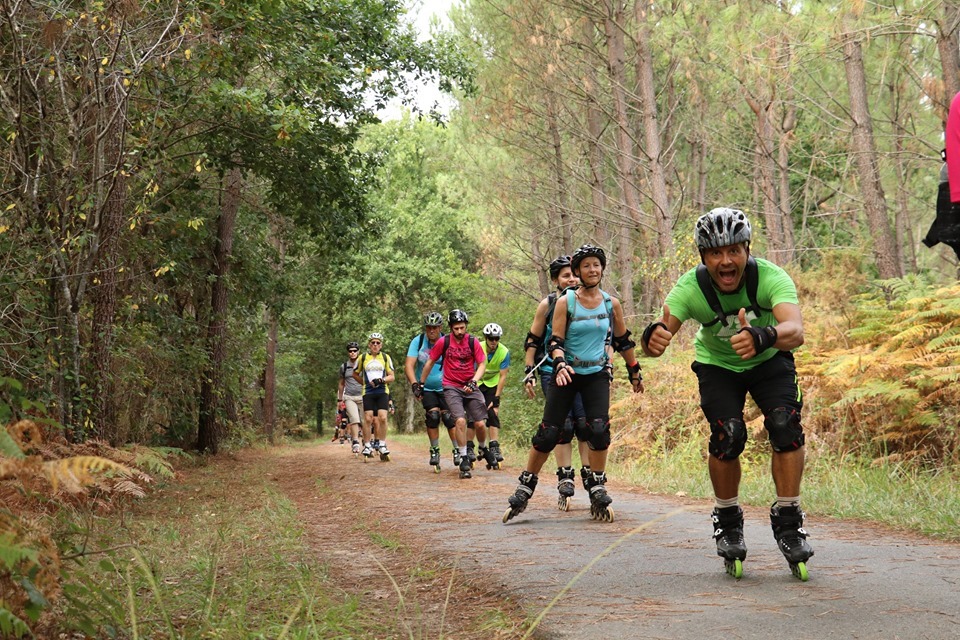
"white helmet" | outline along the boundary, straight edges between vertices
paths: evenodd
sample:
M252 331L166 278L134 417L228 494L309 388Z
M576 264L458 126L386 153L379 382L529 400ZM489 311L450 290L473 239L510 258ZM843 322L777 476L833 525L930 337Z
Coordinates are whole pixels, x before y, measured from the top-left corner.
M482 333L485 337L492 338L501 338L503 331L501 326L495 323L489 323L483 327Z
M374 332L369 335L368 341L378 340L382 342L384 341L383 336L380 332Z
M694 235L696 244L700 251L711 248L717 248L751 241L752 230L750 223L743 212L739 210L725 207L720 207L712 210L698 219L695 225Z

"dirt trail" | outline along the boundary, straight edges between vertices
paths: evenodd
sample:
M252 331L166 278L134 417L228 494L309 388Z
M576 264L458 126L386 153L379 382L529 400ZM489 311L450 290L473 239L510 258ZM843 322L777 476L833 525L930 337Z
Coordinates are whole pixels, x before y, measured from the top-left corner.
M797 638L950 639L960 637L960 546L849 522L809 518L807 525L816 554L808 564L811 577L805 584L792 577L773 541L765 509L748 509L745 533L749 549L744 578L738 582L725 574L710 537L709 503L652 496L610 480L617 518L613 524L591 521L584 492L579 488L570 513L557 511L554 477L546 471L528 510L506 525L500 521L520 469L511 466L501 471L476 470L472 480L458 480L448 454L441 474L432 474L421 451L395 445L391 463L356 461L342 445L326 443L287 452L279 459L275 481L295 502L337 580L357 592L369 591L368 601L396 604L395 591L374 557L399 576L430 575L431 580L411 579L405 596L416 637L439 638L441 617L444 637L521 637L524 630L509 623L542 616L534 637L543 638ZM406 552L371 543L365 527L371 527L387 540L402 541ZM483 611L496 607L508 615L482 632ZM350 533L360 544L350 546L334 544L335 532ZM455 581L450 602L445 604L451 574ZM573 585L554 603L572 579Z

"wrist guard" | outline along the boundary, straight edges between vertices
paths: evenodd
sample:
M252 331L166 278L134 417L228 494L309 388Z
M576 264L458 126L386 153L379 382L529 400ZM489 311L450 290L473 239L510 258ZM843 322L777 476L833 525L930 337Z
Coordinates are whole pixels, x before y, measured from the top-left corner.
M500 405L500 396L495 396L493 399L492 403L492 407L497 409Z
M603 368L607 373L611 382L614 380L614 368L612 363L608 362Z
M479 391L478 385L475 380L471 380L463 386L463 387L471 393Z
M524 351L532 348L535 349L540 349L543 345L543 336L538 336L532 332L528 332L524 345Z
M614 336L612 340L611 345L615 352L622 353L636 346L636 343L630 339L631 333L628 329L622 336Z
M626 366L628 374L628 377L631 383L635 382L642 382L641 367L638 361L636 361L632 364L627 364Z
M565 359L560 358L553 360L553 368L556 375L560 370L569 366L569 365Z
M775 327L770 326L762 327L756 327L750 326L742 329L737 333L748 332L752 337L756 353L758 354L774 346L778 338L778 333Z
M531 384L535 383L537 378L536 369L531 365L526 365L524 371L523 384Z
M411 386L412 392L415 398L419 399L423 398L424 384L417 382L413 382Z
M647 349L649 342L650 338L657 327L662 327L669 332L669 329L665 323L657 321L649 324L645 329L641 337L642 345Z

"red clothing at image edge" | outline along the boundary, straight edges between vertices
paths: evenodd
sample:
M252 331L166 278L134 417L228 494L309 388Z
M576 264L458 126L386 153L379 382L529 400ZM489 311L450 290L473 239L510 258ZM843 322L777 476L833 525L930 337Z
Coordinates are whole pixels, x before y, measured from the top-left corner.
M947 159L947 165L951 202L960 202L960 92L953 99L950 106L945 132L945 144Z
M438 341L431 350L428 357L435 362L443 356L443 369L442 382L444 386L462 387L472 379L477 367L486 360L479 339L470 340L469 334L465 334L464 338L459 342L453 335L449 335L449 346L446 353L442 352L445 338ZM470 346L471 342L473 345L472 354Z

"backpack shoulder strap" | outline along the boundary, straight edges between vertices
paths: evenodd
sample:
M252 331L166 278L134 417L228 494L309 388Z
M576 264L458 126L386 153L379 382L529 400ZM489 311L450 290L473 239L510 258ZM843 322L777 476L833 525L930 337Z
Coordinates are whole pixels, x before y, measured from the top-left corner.
M759 269L756 261L752 256L748 258L746 269L746 285L748 298L756 316L759 316L763 312L772 310L759 305L757 298L759 279Z
M418 355L422 348L425 337L425 334L422 330L419 335L419 340L417 348Z
M696 267L696 278L700 289L708 304L715 314L715 318L711 321L707 323L703 323L703 327L708 327L720 322L725 328L728 323L724 311L714 288L710 280L709 274L705 265L701 264Z

